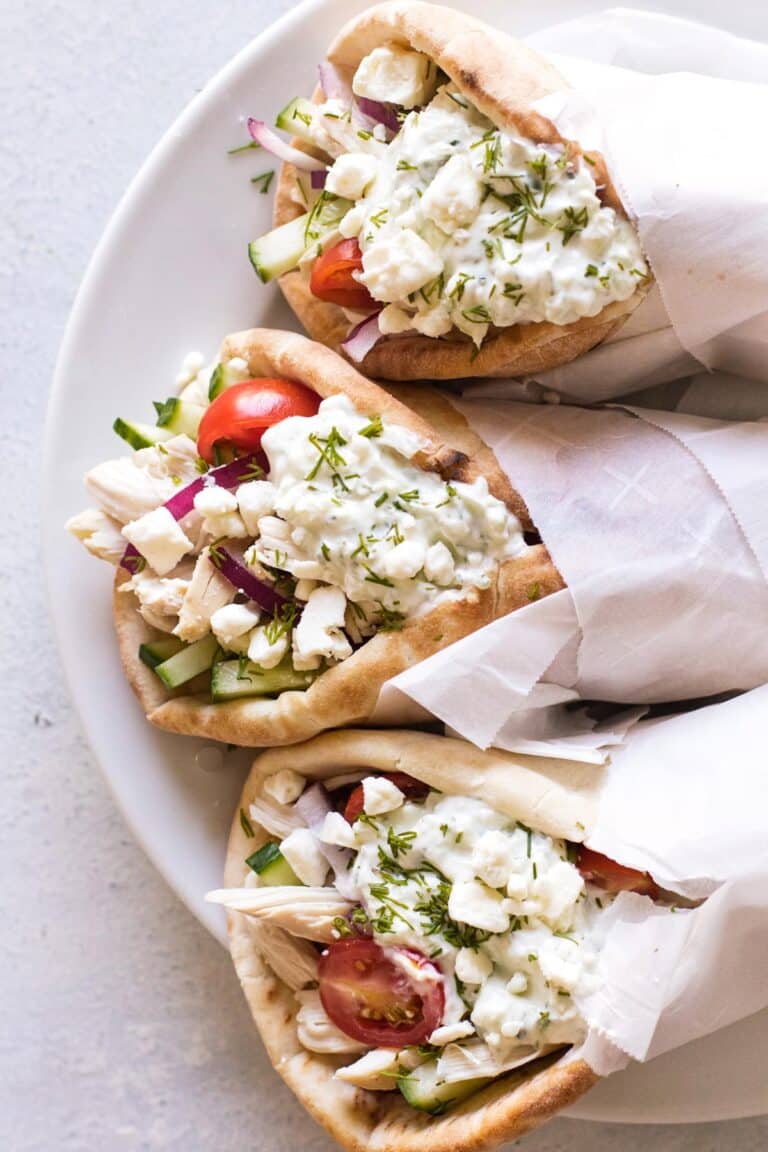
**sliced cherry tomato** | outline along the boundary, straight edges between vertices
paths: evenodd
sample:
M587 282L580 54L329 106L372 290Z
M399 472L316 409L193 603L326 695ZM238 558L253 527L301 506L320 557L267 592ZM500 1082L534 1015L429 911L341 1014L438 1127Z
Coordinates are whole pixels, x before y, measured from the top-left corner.
M353 277L353 273L362 271L362 254L356 239L345 239L323 252L314 262L310 280L310 288L313 295L326 302L336 304L349 309L365 311L376 308L376 303L365 286Z
M333 1023L347 1035L369 1046L399 1047L424 1043L443 1018L445 995L442 975L433 963L417 952L403 948L385 949L371 939L344 939L331 944L319 959L319 991L322 1004Z
M403 792L407 799L416 800L424 799L429 791L429 787L425 784L404 773L398 772L381 774ZM359 784L354 789L347 800L344 811L344 817L351 825L355 822L363 811L364 801L363 785Z
M659 890L649 873L625 867L605 856L582 845L578 849L576 864L583 877L597 886L613 893L624 891L630 891L654 897L659 894Z
M235 384L223 391L210 405L204 414L200 423L197 443L200 456L209 463L214 463L214 447L230 447L243 452L252 452L259 449L263 432L268 428L291 416L312 416L317 412L321 398L310 389L295 381L283 379L259 378Z

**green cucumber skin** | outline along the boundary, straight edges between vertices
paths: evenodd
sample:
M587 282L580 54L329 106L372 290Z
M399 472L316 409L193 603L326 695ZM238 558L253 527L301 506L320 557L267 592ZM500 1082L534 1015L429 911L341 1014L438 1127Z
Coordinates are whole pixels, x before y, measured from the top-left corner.
M436 1074L436 1061L430 1060L414 1069L406 1075L397 1080L397 1086L406 1101L413 1107L434 1116L441 1115L451 1107L472 1095L490 1082L488 1078L483 1078L453 1083L438 1082Z
M260 876L261 881L264 886L300 886L301 882L283 856L278 845L274 842L268 842L245 860L246 864Z
M288 690L306 690L316 677L317 672L296 672L287 660L271 670L264 670L255 664L247 663L243 666L239 660L225 660L216 664L212 670L211 691L213 702L222 702L247 697L272 696Z
M160 664L169 659L183 649L184 643L175 637L166 638L140 645L139 650L139 657L145 665L154 670Z
M310 126L301 117L311 116L314 107L311 101L302 97L297 97L290 101L281 111L276 118L275 125L278 129L291 133L291 135L310 143L314 142Z
M219 650L219 646L215 636L209 635L194 643L186 646L179 652L156 666L153 670L167 688L172 689L185 683L211 668Z
M211 403L225 389L224 374L224 367L220 362L214 369L210 378L208 393L208 398Z
M138 451L169 439L175 434L169 430L137 422L127 421L118 416L113 423L112 427L114 432L134 449Z
M185 434L192 439L196 439L201 419L205 412L205 408L199 405L172 396L162 404L155 404L158 414L157 427L167 429L174 434Z
M295 268L307 248L306 231L310 215L306 213L265 234L257 240L249 244L249 257L256 272L263 283L267 283L286 272Z

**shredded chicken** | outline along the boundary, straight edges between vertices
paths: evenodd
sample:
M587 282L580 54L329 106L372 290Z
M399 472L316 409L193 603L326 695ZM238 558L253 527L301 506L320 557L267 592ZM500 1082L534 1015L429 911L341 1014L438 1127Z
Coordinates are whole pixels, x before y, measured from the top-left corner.
M252 921L258 947L266 961L277 977L293 991L301 989L317 980L317 962L318 954L310 942L294 936L264 920Z
M210 631L210 619L214 612L230 603L234 598L236 591L232 584L223 577L210 560L207 547L197 559L193 573L178 615L179 619L174 631L183 641L192 642L201 639Z
M352 1064L338 1069L335 1073L335 1078L358 1087L374 1091L390 1091L396 1088L397 1077L410 1071L427 1059L414 1048L401 1049L377 1048L369 1051Z
M182 564L176 569L173 577L156 577L146 570L137 573L120 588L120 592L133 592L139 601L139 612L150 625L161 631L169 633L173 632L189 585L189 580L185 577L190 574L189 564Z
M309 940L327 943L334 939L333 928L334 920L347 914L353 907L351 902L342 898L331 887L286 886L273 886L257 888L237 888L216 890L207 894L206 900L223 905L233 911L237 911L253 916L282 928L293 935Z
M121 532L119 523L98 509L87 509L68 520L65 526L70 533L83 543L86 548L92 555L116 565L118 565L126 547L126 541Z
M478 1078L492 1078L531 1062L553 1050L555 1046L550 1046L538 1049L531 1047L519 1049L513 1058L504 1062L500 1062L485 1043L480 1040L452 1043L446 1046L439 1058L437 1069L439 1077L449 1083Z
M284 839L293 831L299 828L306 827L304 821L293 806L281 804L265 796L254 799L250 806L250 817L259 824L271 835Z
M364 1045L350 1038L334 1025L327 1015L320 1000L319 992L314 989L296 993L301 1005L296 1019L299 1042L310 1051L325 1054L359 1052L365 1049Z

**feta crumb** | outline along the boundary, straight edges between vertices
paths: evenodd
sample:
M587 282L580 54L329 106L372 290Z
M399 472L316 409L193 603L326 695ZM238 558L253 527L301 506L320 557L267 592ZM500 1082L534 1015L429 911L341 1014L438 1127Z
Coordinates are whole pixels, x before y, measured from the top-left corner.
M430 582L443 587L447 586L454 580L454 561L451 553L444 543L438 542L428 548L423 566L425 575Z
M383 814L401 807L405 799L404 793L393 783L384 776L373 776L365 778L362 782L364 802L363 807L366 814L371 816Z
M244 538L249 535L244 523L238 512L238 502L234 493L216 484L210 484L203 488L194 498L194 509L203 516L203 528L217 539L221 537Z
M273 643L270 642L265 626L255 628L249 640L248 651L248 659L266 670L274 668L281 662L288 650L289 637L286 632L281 633Z
M475 846L472 855L472 861L476 876L493 888L504 887L514 866L515 858L514 845L512 839L501 831L489 830L482 835Z
M358 277L376 299L385 302L398 302L437 277L443 269L443 262L439 254L414 231L406 228L392 235L385 236L368 247L363 256L363 273Z
M375 177L378 167L378 161L375 156L367 153L357 152L343 154L337 158L327 174L325 188L327 192L352 200L356 200L363 196Z
M300 881L309 886L322 886L327 876L329 866L319 847L316 838L309 829L301 828L293 831L281 842L280 851Z
M258 623L261 613L245 604L230 604L216 610L211 617L211 630L221 645L226 648L230 648L237 639L253 629Z
M265 480L254 480L241 485L237 489L235 496L236 500L236 506L248 532L252 536L257 536L259 531L259 520L273 511L275 496L275 489L273 484Z
M384 307L379 314L378 322L379 330L383 335L398 334L414 328L414 318L396 305L390 304Z
M291 769L287 768L281 770L265 779L263 786L264 793L280 804L290 804L296 801L304 790L306 783L305 778Z
M522 995L527 991L528 985L528 980L526 976L523 972L515 972L506 985L506 991L512 995Z
M325 817L320 833L320 839L325 843L346 847L354 848L356 844L354 831L346 819L339 812L328 812Z
M451 918L465 924L493 933L505 932L509 929L510 919L503 906L503 897L477 880L457 881L453 886L449 897L448 910Z
M346 597L340 588L324 586L317 588L311 593L293 634L294 667L298 670L317 668L322 657L330 659L342 660L351 655L352 649L343 631L346 607Z
M467 155L458 154L453 156L440 168L421 198L421 207L427 218L432 220L441 230L449 234L459 227L470 224L474 219L480 207L482 194L482 184Z
M461 948L457 953L455 963L455 973L459 980L466 984L481 984L491 973L493 969L493 963L487 955L471 948Z
M352 88L355 95L377 101L393 103L409 109L425 103L434 90L436 75L429 58L423 54L394 44L377 47L362 59L353 77Z
M475 1028L471 1022L467 1020L458 1023L443 1025L434 1030L429 1037L429 1043L441 1047L471 1035L475 1032Z
M396 580L413 578L422 568L425 560L426 550L422 542L405 540L391 549L385 556L383 560L383 566L386 576Z
M317 586L317 581L305 578L297 580L294 592L295 599L306 602Z
M170 512L165 507L161 506L126 524L122 530L122 535L138 550L158 576L163 576L172 571L183 557L193 549L193 544L187 537Z
M538 950L538 963L544 978L551 984L565 991L572 992L578 984L580 975L579 946L573 941L563 938L552 937L543 941Z

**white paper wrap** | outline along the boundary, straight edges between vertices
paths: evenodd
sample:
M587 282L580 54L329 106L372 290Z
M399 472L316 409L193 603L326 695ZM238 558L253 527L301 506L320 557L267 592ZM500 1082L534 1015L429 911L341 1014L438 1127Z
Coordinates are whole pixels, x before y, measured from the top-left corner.
M619 9L583 17L538 33L530 42L550 56L574 88L539 101L538 107L556 122L565 135L603 152L626 207L637 222L643 246L658 284L616 336L574 363L535 376L540 384L582 401L602 400L691 373L696 367L725 368L766 383L768 374L768 154L761 145L762 127L768 120L768 47L689 22L660 15ZM500 394L499 383L480 385L484 395Z

